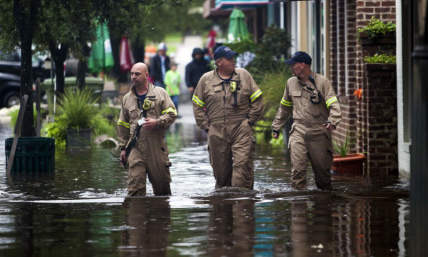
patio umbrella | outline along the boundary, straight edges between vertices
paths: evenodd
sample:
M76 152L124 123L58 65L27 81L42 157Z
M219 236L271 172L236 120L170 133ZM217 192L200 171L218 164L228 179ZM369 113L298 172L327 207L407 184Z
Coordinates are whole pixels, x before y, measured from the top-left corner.
M249 38L249 35L246 23L245 22L245 15L242 11L238 9L234 9L231 14L230 16L230 20L228 34L228 41L229 43L236 42Z
M96 30L96 36L97 38L93 45L92 44L91 54L88 60L88 67L91 72L96 72L96 73L107 70L113 67L114 63L111 46L109 34L107 26L104 22L98 26Z

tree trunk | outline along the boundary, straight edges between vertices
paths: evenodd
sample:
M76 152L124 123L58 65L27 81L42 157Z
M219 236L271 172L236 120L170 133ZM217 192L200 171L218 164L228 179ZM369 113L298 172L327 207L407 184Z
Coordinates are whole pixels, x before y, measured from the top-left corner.
M80 90L84 89L85 85L85 79L87 68L87 63L86 59L81 59L80 61L79 59L77 70L77 85L79 89Z
M80 58L78 63L77 74L77 85L80 90L82 90L85 86L85 80L86 74L88 67L88 62L87 60L90 54L90 48L86 45L86 41L80 44L82 44L82 49L83 57Z
M61 96L64 92L64 87L65 89L64 82L64 64L67 54L69 46L65 44L61 44L59 47L55 42L51 41L49 44L50 51L52 56L52 58L55 64L56 88L56 92L57 96Z
M35 136L35 132L33 114L32 84L32 53L31 48L33 36L37 20L37 15L40 5L40 0L32 0L28 5L28 1L14 0L14 7L13 9L15 21L15 25L19 33L21 45L21 76L20 95L21 100L25 94L30 95L25 109L23 121L21 129L21 136L26 137Z
M137 62L144 62L145 56L145 44L144 40L139 37L138 37L132 45L133 55L136 63Z

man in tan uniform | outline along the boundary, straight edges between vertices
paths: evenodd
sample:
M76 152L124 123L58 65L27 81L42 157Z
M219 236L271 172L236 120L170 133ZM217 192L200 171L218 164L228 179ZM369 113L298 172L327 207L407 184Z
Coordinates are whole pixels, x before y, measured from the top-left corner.
M153 189L155 195L170 195L170 175L169 168L171 164L168 158L168 150L164 138L166 130L174 121L177 117L177 113L173 103L164 88L156 87L147 80L148 73L147 66L143 63L136 63L131 70L131 90L123 97L122 106L118 123L118 134L121 151L120 158L123 163L129 162L128 179L128 196L144 196L146 193L146 173L152 185ZM126 156L126 148L130 143L132 138L136 132L137 128L140 128L138 137L135 144L130 151L128 156Z
M280 129L284 124L291 113L294 120L290 133L289 145L292 168L292 181L294 188L301 189L306 186L306 174L308 159L310 160L315 177L316 184L319 189L331 190L330 168L332 163L332 151L331 131L336 128L341 119L341 115L340 106L334 91L328 79L321 75L312 72L310 67L312 59L307 53L298 51L286 62L291 65L294 76L287 81L285 91L278 110L272 125L273 135L274 139L278 137Z
M216 188L228 186L241 187L252 189L254 180L252 157L254 147L252 126L263 116L263 109L262 92L258 87L250 74L245 69L235 68L235 59L236 53L226 46L218 47L214 54L217 69L204 74L199 81L192 98L194 114L197 124L200 128L208 132L208 148L216 182Z

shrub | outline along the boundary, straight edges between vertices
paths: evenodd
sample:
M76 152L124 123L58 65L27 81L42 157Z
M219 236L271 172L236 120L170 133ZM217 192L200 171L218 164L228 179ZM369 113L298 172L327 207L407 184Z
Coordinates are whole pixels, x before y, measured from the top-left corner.
M368 25L358 29L359 34L360 33L364 32L368 34L369 38L375 38L381 35L384 35L389 32L395 32L396 30L396 24L389 22L385 23L380 20L375 18L376 17L372 17Z
M374 64L374 63L379 64L395 64L396 62L396 56L384 54L380 54L376 53L375 55L371 56L365 56L363 59L365 63L369 63Z
M59 103L58 113L54 122L45 124L43 131L44 135L55 138L56 145L60 147L65 146L65 142L67 130L71 128L76 129L84 129L91 128L95 136L103 134L106 134L113 137L115 134L115 119L118 115L119 110L112 110L115 108L106 107L100 108L96 106L97 99L90 90L74 90L68 89L65 93Z
M288 79L292 76L290 70L285 66L283 69L277 72L272 72L265 74L259 86L263 93L263 97L265 105L265 112L264 119L267 120L272 121L279 106L284 91L285 85Z
M243 53L247 51L254 53L255 57L251 63L245 68L250 72L257 83L260 83L263 79L266 73L271 73L280 72L286 68L283 58L287 56L288 51L291 46L291 37L285 30L272 26L267 28L260 42L256 44L251 39L247 39L240 42L225 44L238 53Z

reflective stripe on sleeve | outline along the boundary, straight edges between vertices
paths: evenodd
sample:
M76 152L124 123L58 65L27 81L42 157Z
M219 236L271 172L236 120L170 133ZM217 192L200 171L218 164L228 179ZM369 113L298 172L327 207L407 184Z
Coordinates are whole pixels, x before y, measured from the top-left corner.
M129 129L130 127L129 123L125 122L121 120L118 120L117 123L117 125L122 126Z
M194 103L200 107L204 107L205 106L205 102L204 102L201 100L195 95L193 95L192 100Z
M330 98L326 101L326 105L328 109L331 105L332 104L335 102L337 102L337 97L335 96Z
M292 102L287 100L283 98L282 97L281 104L287 107L292 107L293 105L293 103Z
M177 112L175 108L171 107L170 107L166 109L161 112L161 114L169 113L173 113L173 114L177 115Z
M250 101L253 102L261 96L263 92L259 89L253 93L250 97Z

